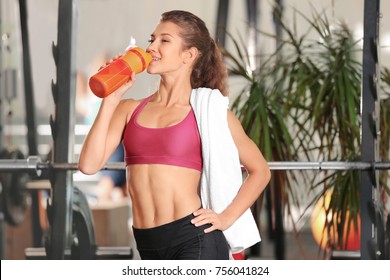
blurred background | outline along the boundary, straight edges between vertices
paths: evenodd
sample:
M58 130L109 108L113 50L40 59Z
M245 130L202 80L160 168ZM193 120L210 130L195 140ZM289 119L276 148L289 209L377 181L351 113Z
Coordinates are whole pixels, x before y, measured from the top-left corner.
M192 1L182 0L166 0L162 1L150 0L137 1L131 0L79 0L75 2L77 12L76 37L75 43L76 49L76 88L75 111L75 137L73 162L77 161L83 140L95 115L101 100L92 94L88 87L88 80L107 60L123 52L133 36L139 47L146 48L150 36L164 11L176 9L188 10L202 18L206 23L212 36L216 38L226 32L234 38L243 38L253 53L271 53L276 49L275 39L258 33L255 42L251 42L255 29L272 34L275 33L274 3L282 3L284 22L299 33L309 32L307 36L313 36L312 40L321 40L310 34L309 23L301 16L294 14L295 9L310 18L314 10L325 13L331 24L343 21L349 28L361 49L363 45L364 0L320 0L250 1L241 0L231 1L205 0ZM52 53L52 43L57 44L59 9L59 0L27 0L26 6L30 56L37 137L37 154L43 158L47 158L53 146L49 119L55 112L51 83L56 81L56 67ZM1 143L3 147L13 146L18 148L24 155L28 154L26 115L24 93L20 6L18 0L0 0L1 38L1 57L0 61L1 81ZM119 246L134 246L127 230L127 224L120 226L114 223L121 217L131 223L130 202L115 188L101 182L104 174L85 176L76 171L73 175L73 180L86 194L94 215L96 230L100 245ZM19 259L25 257L24 249L33 245L30 237L31 221L27 219L15 228L6 224L5 237L3 244L4 259ZM287 235L285 245L285 259L321 258L318 245L313 238L307 218L300 225L302 244L298 243L295 234ZM389 67L390 61L390 1L381 1L380 50L380 61L382 66ZM142 73L137 76L137 84L127 93L127 97L139 99L147 96L157 88L158 77ZM269 224L264 223L261 253L257 252L256 258L276 258L272 238L265 232ZM231 75L229 79L232 102L247 81L239 76ZM229 4L223 31L218 27L218 17L224 2ZM236 55L237 51L231 38L226 35L224 46L226 50ZM47 230L44 212L40 226ZM284 227L287 232L293 232L287 220ZM42 194L43 205L48 195Z

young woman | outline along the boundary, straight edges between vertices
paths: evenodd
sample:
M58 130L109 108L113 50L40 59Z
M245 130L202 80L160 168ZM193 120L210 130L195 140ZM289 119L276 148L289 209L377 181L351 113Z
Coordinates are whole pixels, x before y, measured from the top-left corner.
M79 169L86 174L93 174L100 170L122 139L125 151L127 186L132 201L133 229L138 251L142 259L229 259L229 250L233 253L244 249L260 240L257 227L252 239L246 237L246 229L231 231L232 225L238 223L265 188L271 176L268 165L257 147L245 133L239 121L227 107L227 73L221 54L203 21L187 11L171 11L162 14L161 20L152 34L146 51L154 57L147 69L147 73L161 75L160 83L156 92L142 100L122 99L123 95L135 83L135 76L115 92L103 99L99 112L85 140L79 161ZM232 173L241 174L240 163L244 166L248 175L243 182L241 178L230 179ZM235 244L235 238L252 242L245 245ZM232 191L229 185L238 179L239 187ZM231 158L234 163L233 172L229 168ZM223 116L214 121L216 115Z

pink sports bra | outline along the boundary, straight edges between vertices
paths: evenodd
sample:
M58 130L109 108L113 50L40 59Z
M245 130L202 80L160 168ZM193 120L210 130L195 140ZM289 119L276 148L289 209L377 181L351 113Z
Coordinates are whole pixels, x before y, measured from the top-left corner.
M124 132L123 141L126 165L137 164L164 164L190 168L201 171L202 169L201 143L198 129L194 113L192 109L182 122L177 124L163 128L149 128L141 126L136 122L140 113L153 96L149 96L142 101L136 108L127 125Z

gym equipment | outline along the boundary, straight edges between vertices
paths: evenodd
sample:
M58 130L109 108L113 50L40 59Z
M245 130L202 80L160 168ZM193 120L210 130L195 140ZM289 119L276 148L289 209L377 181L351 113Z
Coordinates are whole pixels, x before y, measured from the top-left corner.
M20 172L16 173L6 173L0 171L0 181L1 189L0 187L1 203L1 211L3 212L4 216L6 222L11 225L16 226L23 222L25 218L25 214L27 207L28 203L27 201L28 195L26 191L25 185L28 179L27 173ZM16 149L3 149L0 153L0 158L2 159L19 160L24 159L24 155L20 150Z
M340 161L299 162L285 162L281 161L273 162L267 162L271 170L316 170L320 171L329 170L390 170L390 162L362 162ZM25 159L13 160L6 160L0 159L0 171L16 172L27 171L40 173L43 170L63 170L78 171L78 163L68 163L44 162L37 156L30 156ZM125 164L122 162L114 162L108 163L100 170L125 170Z
M131 259L133 256L132 248L128 247L98 247L96 244L93 219L87 200L83 192L76 187L73 187L73 197L72 214L73 218L71 242L71 247L66 249L64 253L64 259L84 260L105 259ZM26 248L25 253L27 259L52 259L50 248L50 240L46 239L46 248ZM48 214L49 222L53 223L53 218L52 208L49 206L47 210Z

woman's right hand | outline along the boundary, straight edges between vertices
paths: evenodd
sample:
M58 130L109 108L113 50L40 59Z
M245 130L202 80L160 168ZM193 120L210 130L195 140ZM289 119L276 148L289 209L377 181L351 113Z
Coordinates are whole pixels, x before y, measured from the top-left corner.
M115 91L104 98L104 100L110 101L111 100L115 102L119 102L122 98L125 93L131 88L135 81L135 74L136 73L132 72L130 79ZM113 58L100 67L98 71L120 58L123 55L119 54Z
M111 100L115 101L114 100L119 102L127 91L132 87L136 79L136 77L135 72L132 72L130 79L116 90L112 93L103 99L109 101Z
M136 76L134 72L132 72L130 79L115 91L104 98L104 100L111 99L116 101L120 101L125 93L131 88L135 81L135 76ZM100 67L98 71L99 71L108 65L112 63L121 57L122 57L122 54L118 54L118 55L114 57L110 60Z
M102 64L98 70L99 71L113 62L118 59L123 55L121 54L119 54L117 55L108 61L106 61L106 62L103 66Z

